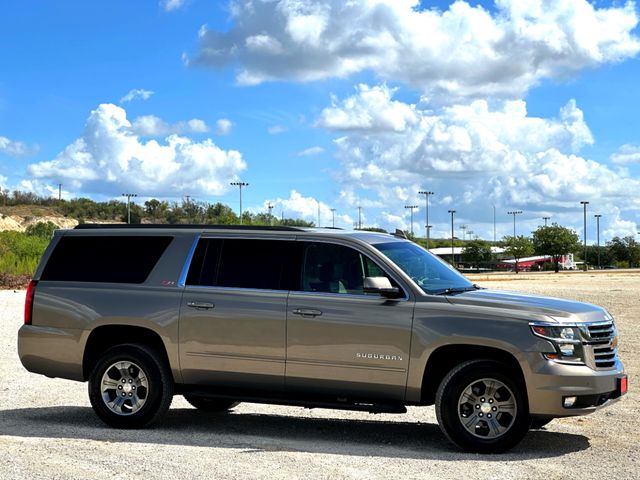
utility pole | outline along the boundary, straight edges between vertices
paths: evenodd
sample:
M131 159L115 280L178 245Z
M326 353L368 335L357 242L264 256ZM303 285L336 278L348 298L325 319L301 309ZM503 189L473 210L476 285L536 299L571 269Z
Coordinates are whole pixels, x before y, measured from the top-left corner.
M318 205L317 210L318 208L318 228L322 227L321 226L320 207L320 201L318 200L316 200Z
M127 198L127 224L131 224L130 205L131 201L129 200L133 197L137 197L137 194L133 193L123 193L122 196Z
M362 207L360 206L358 206L358 230L362 229L362 223L361 219Z
M414 234L413 225L413 210L419 207L416 205L407 205L403 208L408 209L410 209L410 219L411 223L410 224L410 229L411 234L412 238Z
M61 190L62 184L60 183L58 183L58 200L61 201Z
M549 221L551 217L547 216L543 217L542 217L545 223L544 227L548 226L548 219Z
M331 208L332 216L332 228L335 228L335 213L336 209L335 208Z
M583 201L579 202L583 205L584 217L583 229L584 249L584 270L586 273L587 269L587 244L586 235L587 237L586 230L586 215L587 205L590 203L587 201Z
M248 186L249 184L250 183L243 182L239 181L241 182L231 182L230 185L239 187L239 196L240 202L239 207L240 217L239 215L240 221L241 226L243 222L242 213L243 215L242 206L242 188Z
M520 211L509 211L508 213L509 215L513 215L513 236L515 240L516 234L516 215L522 214L524 212Z
M598 269L601 269L600 244L599 236L600 230L600 218L603 216L600 214L595 214L594 217L596 218L597 224L597 251L598 265Z
M452 262L451 260L452 265L455 265L454 248L454 215L456 212L456 210L447 210L449 211L447 212L451 214L451 244Z
M425 225L426 233L426 248L428 251L429 247L430 234L429 219L429 195L434 195L434 192L425 190L423 191L419 191L418 193L422 195L425 195L426 207L425 212L426 210L426 221Z
M269 202L267 207L268 209L269 224L273 226L273 222L272 209L275 207Z

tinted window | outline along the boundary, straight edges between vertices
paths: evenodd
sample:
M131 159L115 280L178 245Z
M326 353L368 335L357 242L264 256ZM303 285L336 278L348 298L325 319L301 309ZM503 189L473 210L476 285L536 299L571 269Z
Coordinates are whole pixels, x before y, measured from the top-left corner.
M202 239L197 246L187 278L187 284L198 285L277 290L288 290L295 287L294 283L297 258L298 245L292 241L240 239Z
M315 292L355 294L363 294L363 277L372 277L387 276L381 268L370 259L352 248L340 245L325 243L307 243L304 250L303 261L302 286L303 291Z
M47 263L41 276L41 280L95 282L128 283L143 283L146 279L171 241L173 237L159 236L64 236L58 242Z

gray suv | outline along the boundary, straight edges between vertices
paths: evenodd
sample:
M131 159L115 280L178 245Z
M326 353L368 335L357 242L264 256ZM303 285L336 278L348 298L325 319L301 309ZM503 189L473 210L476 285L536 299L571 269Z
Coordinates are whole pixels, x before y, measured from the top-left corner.
M617 334L613 318L601 307L572 301L488 290L472 284L453 268L414 243L398 236L360 231L284 227L264 228L255 227L82 225L73 230L57 231L29 285L25 308L25 322L18 334L19 356L30 372L88 382L90 402L98 416L109 425L121 428L142 428L165 414L175 393L182 395L195 407L204 411L226 411L242 401L404 414L407 405L434 405L442 432L457 446L475 452L502 452L516 445L531 428L539 428L554 418L588 414L615 401L627 392L627 378L617 354Z

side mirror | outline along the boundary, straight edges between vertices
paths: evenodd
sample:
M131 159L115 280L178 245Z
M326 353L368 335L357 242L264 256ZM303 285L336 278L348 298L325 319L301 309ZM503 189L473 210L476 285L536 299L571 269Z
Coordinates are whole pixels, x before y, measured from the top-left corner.
M381 295L388 298L397 298L400 294L400 288L392 286L390 280L386 277L364 277L363 288L364 293L380 294Z

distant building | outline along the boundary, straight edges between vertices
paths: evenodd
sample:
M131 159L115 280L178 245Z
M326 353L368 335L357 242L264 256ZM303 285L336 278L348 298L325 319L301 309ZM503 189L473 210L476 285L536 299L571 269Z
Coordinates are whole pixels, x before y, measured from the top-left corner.
M548 263L553 263L553 257L548 255L546 256L535 256L523 258L518 260L518 271L528 271L541 269L543 264ZM506 256L504 248L492 246L491 249L497 261L494 268L498 270L515 270L515 260ZM452 247L437 247L429 250L430 252L451 263ZM572 270L576 269L576 264L572 253L561 257L559 264L560 268L566 270ZM462 267L465 263L462 253L465 247L453 247L454 264Z

